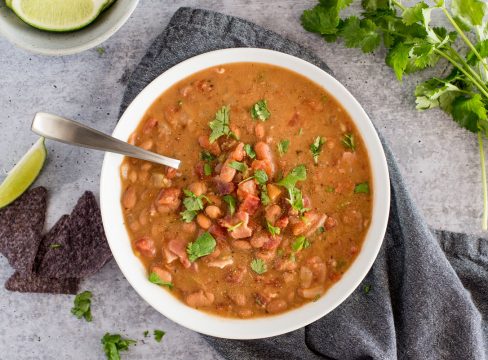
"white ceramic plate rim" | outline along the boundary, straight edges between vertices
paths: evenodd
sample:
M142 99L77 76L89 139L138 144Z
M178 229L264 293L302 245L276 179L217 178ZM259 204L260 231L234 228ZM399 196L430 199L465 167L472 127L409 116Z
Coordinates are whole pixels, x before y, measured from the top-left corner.
M0 26L0 34L4 36L11 43L18 47L33 53L51 56L62 56L76 54L92 48L104 42L117 32L125 23L137 7L139 0L134 0L127 8L125 12L106 32L91 40L79 45L75 46L57 49L45 48L31 44L29 41L22 41L21 37L12 36L9 31L3 31ZM81 29L77 31L82 31L85 29ZM76 32L72 32L72 34L76 34ZM110 9L106 10L110 12Z
M287 68L305 76L322 86L338 100L348 111L362 136L369 153L374 180L374 195L372 220L362 249L357 258L339 282L317 301L280 315L249 319L232 319L216 316L190 308L164 290L148 281L144 267L132 251L129 238L124 226L122 210L120 205L121 183L119 176L119 167L123 158L121 155L106 153L102 169L100 195L102 218L108 241L114 257L125 277L142 298L163 315L183 326L201 333L218 337L234 339L255 339L279 335L295 330L311 323L327 314L344 301L357 287L369 271L380 249L386 229L389 211L390 197L389 175L385 155L380 141L372 123L363 109L347 89L331 76L319 68L301 59L282 53L270 50L249 48L237 48L213 51L191 58L169 69L148 85L133 101L125 111L112 135L126 141L154 100L175 83L203 69L222 64L240 62L254 62L271 64Z

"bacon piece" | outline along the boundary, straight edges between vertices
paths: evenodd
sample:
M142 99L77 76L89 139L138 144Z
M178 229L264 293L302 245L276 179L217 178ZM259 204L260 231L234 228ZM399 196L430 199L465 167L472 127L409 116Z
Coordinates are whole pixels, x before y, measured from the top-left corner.
M221 150L219 144L217 143L218 142L210 143L208 136L202 135L198 138L199 145L204 149L207 150L213 155L218 156L221 154Z
M247 213L251 215L254 215L258 208L259 208L260 200L257 196L253 195L248 195L241 203L239 207L239 212L243 212Z
M257 187L255 182L252 178L250 180L243 182L238 185L237 194L238 199L241 201L245 199L248 195L257 195Z
M143 236L143 237L136 241L135 246L136 248L144 257L153 258L156 256L156 248L154 242L151 238L147 236Z
M189 268L191 266L191 262L189 261L188 256L186 251L187 243L186 241L180 238L176 238L169 241L167 246L168 246L169 251L170 251L176 255L177 255L180 261L185 268Z
M166 205L169 209L174 210L176 210L180 205L181 201L179 198L181 194L181 189L173 187L171 188L162 189L158 195L157 200L157 204L160 205Z
M230 194L235 190L235 184L231 182L223 182L219 177L215 177L214 179L214 183L216 190L217 194L221 196L225 195Z
M276 221L275 226L280 228L282 230L286 228L288 226L289 222L289 217L285 215L286 216L283 216Z
M239 239L246 238L251 236L253 231L249 226L249 214L244 212L239 211L231 218L227 217L220 220L220 224L225 228L230 228L242 222L242 224L233 230L228 233L234 239Z
M262 249L265 250L272 250L277 248L281 242L282 238L279 236L275 235L273 236L269 236L267 241L263 244Z
M304 234L302 235L308 236L314 233L319 227L323 226L328 216L324 214L318 214L314 212L309 211L304 215L302 220L297 222L293 226L292 231L295 236Z

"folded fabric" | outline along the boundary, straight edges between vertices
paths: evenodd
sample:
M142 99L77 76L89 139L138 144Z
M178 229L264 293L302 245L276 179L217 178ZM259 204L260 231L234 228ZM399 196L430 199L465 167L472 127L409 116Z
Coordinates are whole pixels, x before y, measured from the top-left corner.
M225 357L231 359L426 359L485 359L488 343L488 241L461 234L439 231L432 232L419 214L407 192L393 156L383 140L390 172L392 200L388 228L381 251L366 279L346 301L328 315L304 328L284 335L261 340L239 341L204 337ZM218 49L234 47L253 47L273 49L299 57L316 65L330 73L326 64L306 49L270 31L244 20L222 14L199 9L181 8L175 13L168 26L154 42L130 78L121 108L121 113L139 92L158 75L179 62L199 54Z

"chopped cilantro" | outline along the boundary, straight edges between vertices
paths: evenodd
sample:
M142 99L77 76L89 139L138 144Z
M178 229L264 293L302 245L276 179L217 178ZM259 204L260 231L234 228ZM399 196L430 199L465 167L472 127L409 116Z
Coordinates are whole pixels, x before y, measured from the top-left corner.
M267 228L270 234L274 236L280 234L281 230L279 227L276 227L271 224L267 221Z
M148 337L149 333L148 329L147 331L146 329L143 333L144 337Z
M280 156L282 156L286 153L287 153L289 147L290 141L291 140L283 140L279 142L277 146Z
M190 242L187 247L187 253L191 262L193 262L199 258L211 254L214 250L216 245L216 241L210 233L205 232L196 239L195 242Z
M351 133L347 134L345 134L342 139L342 141L341 141L344 147L353 151L354 152L356 148L356 145L354 135Z
M212 166L211 168L210 164L206 163L204 165L204 175L207 176L211 176L212 174Z
M157 342L161 342L161 341L163 337L166 333L164 331L160 330L154 330L154 338Z
M300 236L296 238L296 239L292 244L292 250L295 252L297 252L303 249L310 247L310 242L304 237L306 236Z
M62 247L62 245L57 243L53 243L48 246L52 249L56 249Z
M196 216L199 211L203 210L203 199L207 199L203 194L197 197L194 193L189 190L185 189L183 194L187 195L183 201L184 208L185 206L185 211L181 212L180 214L184 222L191 222Z
M279 185L284 187L288 189L295 186L298 181L302 181L306 180L306 168L304 165L300 165L296 167L291 171L291 172L277 183Z
M303 128L300 128L298 132L298 134L300 137L303 133Z
M97 49L96 49L99 55L101 55L105 54L106 51L104 47L97 47Z
M335 188L331 186L326 186L325 191L328 193L333 193L335 192Z
M172 289L173 287L173 283L169 282L166 282L161 279L157 273L153 272L151 272L148 278L148 280L152 283L160 286L164 286L170 288L168 289Z
M265 100L260 100L252 106L251 111L251 117L254 119L258 119L262 121L266 121L270 116L271 114L267 106L267 101Z
M290 204L294 210L298 211L301 215L302 214L310 209L304 207L303 200L303 198L301 190L295 187L288 189L289 193L289 199L287 199Z
M85 291L76 295L74 301L74 305L72 309L71 308L71 313L79 319L84 318L88 322L92 321L91 307L91 303L92 293L89 291Z
M325 232L325 228L324 226L320 226L317 230L317 233L320 234Z
M277 251L277 255L278 257L282 257L284 253L284 250L281 248L280 247Z
M262 185L261 187L261 191L260 195L261 203L266 206L267 204L268 206L271 202L271 201L269 197L266 185Z
M231 195L225 195L224 197L223 195L223 200L228 204L231 217L235 212L236 206L236 198Z
M296 257L295 253L291 253L289 257L289 260L293 262L296 262Z
M362 183L356 184L355 188L354 189L354 193L362 193L369 194L370 191L368 182L364 182Z
M318 162L319 154L320 154L322 147L325 142L325 139L319 136L317 136L313 143L310 145L310 149L313 157L314 162L317 166Z
M212 143L222 136L232 136L233 132L231 131L229 126L230 120L230 116L229 114L230 110L230 106L224 106L216 112L215 119L209 122L209 126L212 131L209 139L210 143Z
M368 294L369 293L371 289L371 285L370 284L366 284L364 285L363 286L363 292L364 294Z
M267 266L265 262L262 259L256 258L252 260L250 265L252 270L256 273L258 274L262 274L266 272L267 272Z
M120 356L119 352L128 350L129 346L136 343L136 341L130 339L126 339L122 338L120 334L114 334L106 333L101 340L106 357L107 360L120 360Z
M259 169L254 172L254 177L257 182L261 185L265 185L268 180L268 177L265 171L260 169Z
M204 151L201 151L200 156L201 160L206 161L211 161L215 160L215 156L210 153L210 152L206 150L202 150Z
M243 173L247 172L248 168L246 164L243 162L232 161L227 165L234 169L238 171Z
M250 144L245 144L244 147L244 149L247 155L252 159L254 159L256 157L256 153L255 152Z

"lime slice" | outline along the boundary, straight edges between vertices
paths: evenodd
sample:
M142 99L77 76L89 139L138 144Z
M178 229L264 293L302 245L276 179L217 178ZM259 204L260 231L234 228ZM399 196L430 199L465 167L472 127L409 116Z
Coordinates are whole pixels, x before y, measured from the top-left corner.
M42 136L11 170L0 186L0 208L1 208L11 203L26 191L36 178L40 172L46 159L47 151L44 144L44 139Z
M15 13L19 17L25 22L34 27L43 30L57 32L63 32L77 30L82 28L94 21L111 0L10 0L10 6Z

